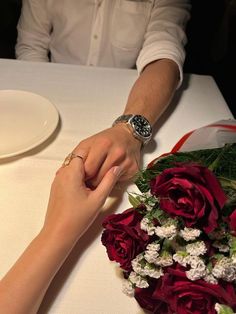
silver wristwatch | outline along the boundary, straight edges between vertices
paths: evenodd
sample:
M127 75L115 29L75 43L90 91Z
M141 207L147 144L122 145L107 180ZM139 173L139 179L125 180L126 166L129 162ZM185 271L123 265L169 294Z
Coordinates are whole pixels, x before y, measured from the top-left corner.
M151 125L147 119L141 115L127 114L129 115L123 115L117 118L114 122L112 126L113 126L119 123L126 123L129 128L132 132L133 136L142 142L143 145L147 144L150 140L152 136L152 129Z

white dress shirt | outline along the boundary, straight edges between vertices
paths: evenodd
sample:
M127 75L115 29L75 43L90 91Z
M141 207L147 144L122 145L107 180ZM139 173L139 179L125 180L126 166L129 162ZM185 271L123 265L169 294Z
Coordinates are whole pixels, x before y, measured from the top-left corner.
M189 4L187 0L145 0L141 1L121 0L23 0L22 12L18 25L18 38L16 48L16 55L18 59L36 61L49 61L48 53L50 50L51 62L67 63L96 66L127 68L132 68L136 65L139 72L149 63L158 59L167 58L176 62L180 70L180 77L182 81L182 66L185 58L184 45L186 41L184 29L189 16Z

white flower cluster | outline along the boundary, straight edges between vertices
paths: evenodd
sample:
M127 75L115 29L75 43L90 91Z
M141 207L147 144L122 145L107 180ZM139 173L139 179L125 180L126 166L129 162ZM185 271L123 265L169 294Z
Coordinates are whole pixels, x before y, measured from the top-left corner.
M158 279L162 276L164 275L163 270L160 268L153 267L147 264L144 268L146 275L152 278Z
M218 281L213 275L210 271L211 270L206 269L206 274L203 278L205 281L211 284L218 284Z
M132 260L131 264L134 271L136 273L140 275L145 276L145 272L143 268L143 264L142 262L144 258L144 254L142 253L138 255L137 255L135 259Z
M149 285L146 279L147 278L145 278L134 272L131 272L129 276L129 281L135 285L136 287L143 288L147 288Z
M173 256L174 261L178 262L181 265L185 267L189 264L190 268L186 273L187 278L193 281L205 277L207 273L206 270L206 266L203 259L198 256L197 254L195 255L190 255L188 252L184 251L178 251Z
M179 231L180 236L186 241L192 241L199 237L201 233L202 232L198 229L190 228L185 227L184 229Z
M159 255L160 245L156 243L153 243L149 244L146 248L146 250L144 256L145 260L149 263L155 263L156 260Z
M132 271L129 276L128 280L123 280L122 290L123 292L124 293L129 296L133 296L134 295L134 291L135 287L142 288L146 288L149 286L148 282L146 278L140 275L133 271Z
M157 259L155 262L155 266L156 265L163 267L167 267L172 265L173 263L173 259L171 254L166 251L164 251Z
M235 261L231 258L225 257L223 257L217 261L212 270L212 275L218 279L222 279L228 282L231 282L236 280L236 264L232 261Z
M198 241L187 245L186 248L187 253L191 254L189 255L197 256L204 255L207 251L207 249L205 243L202 241Z
M141 221L140 225L141 229L147 232L149 234L147 235L152 235L156 234L159 238L163 239L166 238L170 240L172 240L178 233L177 227L173 220L171 220L167 221L164 225L160 226L155 226L151 220L150 222L150 219L146 217L144 217Z
M153 264L157 266L165 267L170 266L173 264L173 260L172 255L168 252L164 250L159 255L160 245L156 243L152 243L148 245L144 254L144 257L147 262ZM149 276L152 277L154 276Z
M190 270L186 271L186 275L188 279L192 280L192 281L200 279L204 277L205 277L206 273L206 266L203 260L197 256L191 256L190 254L189 259L189 264L191 268Z
M142 230L146 231L148 235L154 235L155 233L155 231L156 227L154 225L148 218L144 217L141 221L140 226Z
M169 238L167 239L172 240L177 234L177 226L175 224L171 223L167 223L162 226L157 226L155 230L156 235L161 238Z
M135 285L130 282L132 281L127 280L123 280L122 287L122 292L128 296L133 297L134 295L134 291Z
M181 265L185 267L189 264L189 254L185 251L177 251L173 256L173 260Z
M236 281L236 257L234 254L231 258L223 257L217 261L211 271L208 269L206 267L203 260L197 256L187 255L186 253L184 256L183 252L178 252L172 257L175 261L184 266L190 265L191 269L188 271L186 271L186 276L191 280L197 280L202 278L207 282L213 284L217 284L219 279L222 279L228 282Z
M134 272L139 275L144 277L148 276L152 278L158 279L159 278L163 275L163 272L161 268L156 266L154 262L156 261L156 257L160 254L158 252L159 248L159 244L152 243L154 244L149 244L148 247L147 252L146 250L144 254L142 253L140 254L131 262L132 266Z
M164 275L162 268L156 266L152 263L150 263L146 260L145 255L147 252L147 257L149 253L150 255L150 260L152 260L151 255L156 256L158 256L158 251L160 248L159 244L153 243L154 244L149 244L148 247L147 251L144 253L139 254L133 261L132 259L132 266L133 270L130 274L128 278L128 280L124 280L123 285L123 289L122 289L125 294L129 296L133 296L135 287L143 288L147 288L149 286L148 281L148 277L158 279L162 276Z
M206 253L207 249L204 242L202 241L197 241L186 246L186 251L177 251L173 256L174 261L178 262L181 265L185 267L189 264L190 268L186 273L187 278L193 281L196 280L203 278L207 275L206 268L206 266L203 259L198 256L203 255Z

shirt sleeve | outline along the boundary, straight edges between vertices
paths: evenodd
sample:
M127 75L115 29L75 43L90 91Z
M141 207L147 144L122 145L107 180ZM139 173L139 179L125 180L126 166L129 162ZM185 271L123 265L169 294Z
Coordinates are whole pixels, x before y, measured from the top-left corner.
M50 38L51 27L52 28L48 14L46 0L23 0L21 14L18 24L17 28L18 32L18 36L16 45L15 49L17 59L32 61L49 61L48 57Z
M188 0L161 0L157 1L155 0L153 6L150 18L144 40L144 43L137 60L137 68L140 74L145 66L154 61L165 58L173 60L178 65L179 71L179 78L180 76L178 87L181 85L183 77L183 65L185 58L185 53L184 46L186 43L185 27L190 15L189 11L191 7Z

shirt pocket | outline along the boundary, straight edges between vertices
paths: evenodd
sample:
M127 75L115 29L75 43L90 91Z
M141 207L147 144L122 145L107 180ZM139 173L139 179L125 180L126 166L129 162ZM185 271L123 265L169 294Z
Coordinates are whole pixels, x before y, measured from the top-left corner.
M119 48L123 50L138 50L142 48L145 33L150 16L153 2L152 0L141 1L123 0L116 0L115 3L112 19L111 28L111 42L114 47Z

